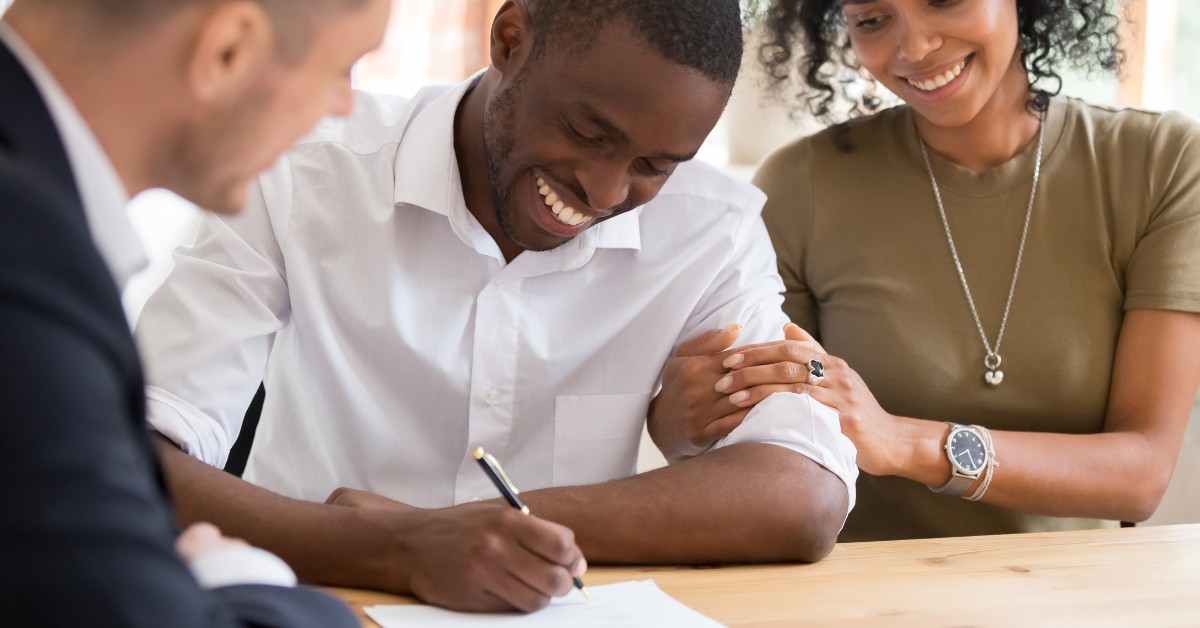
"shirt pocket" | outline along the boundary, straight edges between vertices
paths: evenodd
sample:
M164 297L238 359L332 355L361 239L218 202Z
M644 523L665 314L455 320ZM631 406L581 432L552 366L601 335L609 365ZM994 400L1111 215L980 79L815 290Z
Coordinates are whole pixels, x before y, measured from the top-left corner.
M556 397L553 477L555 486L564 486L592 484L629 476L635 473L641 434L652 394L648 392L632 394L579 395Z

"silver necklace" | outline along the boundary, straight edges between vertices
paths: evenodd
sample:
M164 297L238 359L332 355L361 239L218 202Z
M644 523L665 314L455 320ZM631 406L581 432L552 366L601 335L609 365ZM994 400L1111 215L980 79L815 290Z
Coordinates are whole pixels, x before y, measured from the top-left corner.
M984 360L985 371L984 380L989 387L997 387L1003 382L1004 374L1000 369L1002 358L999 352L1010 310L1023 255L1039 178L1043 147L1045 114L1043 113L1039 121L1038 143L1032 183L1028 205L1014 269L999 331L994 347L988 340L967 282L962 264L950 230L939 187L935 177L923 138L919 138L920 147L933 189L938 209L959 278L980 337L986 352Z

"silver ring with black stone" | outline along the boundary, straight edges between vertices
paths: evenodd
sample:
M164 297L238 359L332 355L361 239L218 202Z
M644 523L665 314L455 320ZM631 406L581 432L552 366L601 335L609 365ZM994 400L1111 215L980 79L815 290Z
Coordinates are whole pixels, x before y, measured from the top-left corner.
M814 386L819 385L824 378L824 366L822 362L816 359L812 359L807 362L806 366L809 372L807 378L807 383Z

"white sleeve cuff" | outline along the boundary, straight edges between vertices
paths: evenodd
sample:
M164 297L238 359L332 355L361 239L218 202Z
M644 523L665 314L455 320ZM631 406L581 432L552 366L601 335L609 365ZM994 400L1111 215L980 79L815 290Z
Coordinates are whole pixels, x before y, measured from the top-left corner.
M814 400L808 394L774 393L754 407L741 424L727 436L715 444L714 448L749 442L773 444L796 452L809 458L838 477L846 486L848 497L847 516L856 503L856 482L858 475L856 460L857 450L853 443L841 432L838 412Z
M215 421L178 397L165 390L151 386L145 386L147 420L152 428L173 442L184 452L212 466L220 468L224 467L232 444L226 434L218 427Z
M295 587L297 580L295 574L285 562L274 554L259 548L245 546L221 549L207 553L191 561L188 566L202 588L209 589L238 585L270 585L286 587Z

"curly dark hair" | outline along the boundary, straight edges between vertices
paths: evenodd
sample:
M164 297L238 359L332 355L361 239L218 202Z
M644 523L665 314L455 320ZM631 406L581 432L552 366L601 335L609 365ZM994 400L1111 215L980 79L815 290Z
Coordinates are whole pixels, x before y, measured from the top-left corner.
M853 54L840 0L771 0L764 10L766 38L758 53L773 88L780 90L792 80L797 66L804 82L799 94L817 119L827 122L875 112L881 103L875 95L876 84L862 72ZM1061 91L1062 79L1058 71L1064 64L1094 74L1100 72L1117 74L1124 59L1119 30L1121 19L1114 9L1115 0L1013 0L1017 5L1021 60L1030 78L1030 111L1044 112L1051 97ZM849 86L865 82L865 89L856 94ZM840 100L846 110L834 110Z

